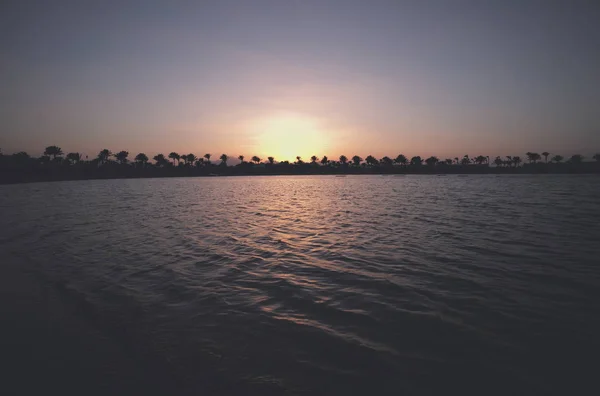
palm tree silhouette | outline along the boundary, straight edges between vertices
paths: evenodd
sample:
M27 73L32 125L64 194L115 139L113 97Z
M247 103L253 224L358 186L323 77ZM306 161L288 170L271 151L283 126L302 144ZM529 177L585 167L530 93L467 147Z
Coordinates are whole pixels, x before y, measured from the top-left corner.
M545 151L545 152L542 153L542 157L543 155L545 159L545 163L548 163L548 157L550 154L550 153Z
M526 155L528 158L529 163L537 163L537 161L541 159L541 157L538 153L528 152L527 151Z
M114 155L114 156L120 164L124 164L127 163L127 158L129 154L129 152L125 151L120 151L120 152Z
M370 166L374 166L378 164L378 163L377 159L373 156L372 155L368 155L365 159L366 164Z
M392 167L394 162L390 157L386 156L384 156L380 161L384 166L388 167Z
M58 157L63 155L63 152L61 148L57 146L47 146L44 152L44 155L50 156L52 160L54 160Z
M520 166L520 165L522 161L520 157L521 156L514 156L513 159L513 161L516 167Z
M395 159L385 156L378 160L372 155L368 155L364 162L360 156L356 155L351 158L351 162L354 167L372 167L382 170L382 173L388 173L387 168L393 168L394 164L418 166L425 164L431 167L438 165L448 166L453 164L466 165L474 164L478 165L491 164L488 156L479 155L472 158L465 154L461 159L457 158L440 161L437 157L432 156L424 160L419 156L412 157L409 162L405 155L399 154ZM2 155L0 150L0 166L4 166L8 160L20 167L35 166L38 162L46 163L57 159L64 154L61 148L57 146L48 146L40 158L29 159L26 153L15 153L10 156ZM162 154L158 154L152 158L156 161L156 167L169 167L176 164L180 166L182 161L186 167L195 165L199 167L210 164L211 153L198 160L194 154L182 155L172 151L167 158ZM102 149L93 163L103 165L111 162L113 156L119 164L124 165L129 162L128 158L129 152L121 151L113 155L108 149ZM526 152L528 163L536 164L543 159L546 164L561 164L565 158L560 155L551 156L550 152L544 152L540 154L533 152ZM347 166L349 159L344 155L340 155L339 162L329 160L326 155L320 159L314 155L310 159L310 165L318 167L319 162L322 166L330 166L334 168L340 165ZM497 167L518 167L522 164L521 157L509 155L505 157L497 156L493 162ZM267 166L271 173L279 168L284 169L290 167L290 161L283 161L276 163L274 157L269 156ZM82 161L83 155L71 152L66 155L64 164L74 165ZM568 163L576 165L584 162L584 157L580 154L575 154L569 158ZM143 153L139 153L135 158L135 163L139 165L148 164L148 157ZM227 167L229 158L225 153L218 157L221 161L220 166ZM301 166L302 172L310 173L316 171L307 166ZM579 169L584 170L596 168L571 166L570 169L577 171ZM257 156L253 156L251 162L258 165L262 160ZM600 153L596 153L592 158L600 165ZM300 166L305 164L299 155L295 164ZM548 171L561 170L559 166L551 165ZM244 161L245 157L241 154L238 158L242 164L249 164ZM525 166L522 170L527 173L529 166ZM61 167L56 167L55 171L60 171ZM323 169L321 173L327 173L327 169ZM585 162L583 165L592 165ZM538 168L533 166L532 171ZM115 172L119 169L115 166ZM256 174L262 173L257 170Z
M220 157L222 167L223 166L227 166L227 164L228 156L226 154L222 154Z
M146 154L142 153L138 153L140 154L136 155L135 160L138 164L140 164L144 166L146 165L149 159Z
M107 149L104 149L100 151L97 158L101 164L105 164L109 159L112 154L112 152L111 151Z
M81 161L82 155L79 153L69 153L66 155L66 159L71 162L69 163L75 164Z
M439 161L438 157L432 156L425 160L426 164L431 167L435 166Z
M153 157L154 161L156 162L156 166L162 167L166 165L168 162L164 155L162 154L157 154L157 155Z
M402 154L400 154L395 158L394 162L403 166L406 166L408 162L408 160L406 156Z
M192 166L195 165L198 158L193 154L191 153L186 155L187 161L191 167Z
M177 165L179 165L179 162L181 157L178 153L174 152L171 152L168 156L169 158L173 160L173 165L175 165L175 161L177 161Z
M482 165L486 161L486 157L481 155L479 155L474 159L475 161L478 165Z
M576 154L572 156L571 157L569 161L575 164L579 164L583 161L584 157L584 156L580 154Z
M421 166L423 161L422 162L422 158L419 156L415 156L411 158L410 163L411 165L416 166Z

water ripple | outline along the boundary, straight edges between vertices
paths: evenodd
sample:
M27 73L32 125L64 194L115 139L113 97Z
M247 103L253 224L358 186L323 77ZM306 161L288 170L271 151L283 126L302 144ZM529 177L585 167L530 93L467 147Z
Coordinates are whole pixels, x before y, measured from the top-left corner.
M134 355L157 361L193 391L214 376L213 389L228 389L230 380L252 393L358 393L379 389L380 393L428 393L445 389L433 379L461 388L484 389L486 381L505 379L498 392L519 386L526 393L547 391L558 375L575 374L568 362L582 358L600 327L600 277L597 238L600 233L600 184L595 177L540 176L400 177L270 177L94 181L0 186L1 227L0 246L3 257L21 262L53 284L88 320ZM196 367L207 371L199 380ZM548 358L550 349L560 360Z

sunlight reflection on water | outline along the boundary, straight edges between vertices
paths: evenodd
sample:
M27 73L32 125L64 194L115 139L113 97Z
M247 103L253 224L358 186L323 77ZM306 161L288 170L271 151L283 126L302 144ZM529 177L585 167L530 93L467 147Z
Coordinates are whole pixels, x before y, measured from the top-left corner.
M375 385L385 391L442 390L442 384L428 381L434 377L447 384L461 384L468 370L473 386L502 376L523 389L548 390L550 382L541 380L569 367L543 359L549 346L567 362L574 350L557 347L568 335L576 347L590 340L600 328L589 323L589 317L600 311L596 237L600 234L600 184L596 177L542 176L399 177L353 176L342 178L324 177L250 177L90 181L1 186L2 255L28 263L47 279L65 286L70 299L81 300L93 313L95 323L110 337L121 338L158 360L165 359L191 389L199 385L195 367L204 367L257 391L369 391Z

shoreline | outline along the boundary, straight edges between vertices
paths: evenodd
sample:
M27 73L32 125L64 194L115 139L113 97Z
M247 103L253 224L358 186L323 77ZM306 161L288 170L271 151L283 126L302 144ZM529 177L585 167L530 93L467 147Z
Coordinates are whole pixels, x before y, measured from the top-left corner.
M507 176L530 175L600 175L600 166L583 169L562 169L558 171L549 171L548 169L506 168L470 169L463 170L459 169L443 170L439 169L397 170L385 171L370 169L354 169L349 172L273 172L268 169L257 169L253 172L237 172L228 168L223 169L216 166L213 172L222 172L218 173L194 172L194 169L183 169L190 172L182 173L176 168L172 169L147 169L148 172L141 173L115 174L104 174L100 173L91 175L74 175L64 174L38 175L31 177L23 177L23 175L0 175L0 185L6 185L45 182L72 181L97 180L130 179L182 178L233 177L276 176L411 176L445 176L460 175L464 176L479 175Z

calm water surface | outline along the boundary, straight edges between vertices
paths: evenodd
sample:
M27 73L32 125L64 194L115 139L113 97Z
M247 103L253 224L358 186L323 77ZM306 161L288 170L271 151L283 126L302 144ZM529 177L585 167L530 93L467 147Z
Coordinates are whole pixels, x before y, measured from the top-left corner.
M578 390L595 375L600 307L600 178L593 176L545 176L364 176L197 178L66 182L0 186L0 249L3 259L24 267L52 289L104 338L118 345L153 381L182 394L366 394L428 394L460 390L487 393L536 394L568 389Z

